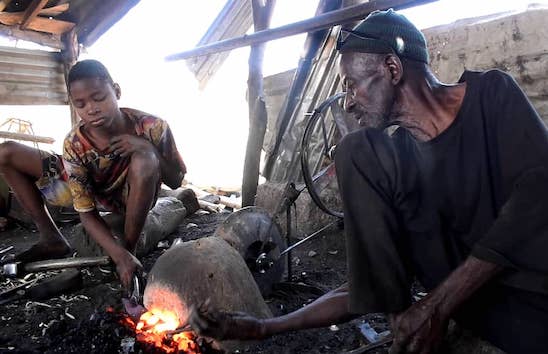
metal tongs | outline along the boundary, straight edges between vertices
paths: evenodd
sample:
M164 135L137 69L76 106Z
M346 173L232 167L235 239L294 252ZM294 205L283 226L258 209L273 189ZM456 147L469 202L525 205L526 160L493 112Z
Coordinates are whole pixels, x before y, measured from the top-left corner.
M140 274L135 274L133 275L132 284L130 291L129 301L134 305L142 305L143 303L144 281L142 274L138 273Z
M143 305L143 295L144 291L145 281L143 274L139 272L139 273L134 274L131 284L131 288L128 290L127 297L122 298L123 305L126 311L131 318L137 321L143 313L146 312L146 308Z

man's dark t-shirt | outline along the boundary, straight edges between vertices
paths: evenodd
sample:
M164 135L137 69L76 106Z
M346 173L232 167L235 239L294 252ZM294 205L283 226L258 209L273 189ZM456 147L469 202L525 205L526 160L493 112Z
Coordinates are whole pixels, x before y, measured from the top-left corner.
M337 148L336 163L339 186L343 201L347 242L350 311L359 314L376 312L397 313L410 306L410 283L415 276L428 290L442 282L469 255L504 266L505 270L499 277L476 293L456 314L460 321L494 344L509 352L543 353L548 350L545 338L548 323L548 130L511 76L497 70L482 73L465 72L460 80L466 82L466 92L459 112L453 123L437 137L427 142L418 142L404 129L399 128L390 136L380 129L363 129L346 136Z
M418 142L404 129L398 129L391 137L378 129L364 129L349 135L339 145L337 153L337 171L344 206L347 240L351 310L359 313L378 312L399 312L410 304L405 294L411 278L415 275L429 290L438 284L469 255L503 265L507 268L499 282L521 289L548 294L548 133L546 127L521 90L510 76L497 70L482 73L465 72L460 80L466 82L466 93L455 121L437 137L427 142Z
M412 144L410 135L401 129L394 138L395 144L411 150L403 153L416 163L420 199L404 201L402 220L411 244L419 246L412 253L419 256L413 260L425 286L433 287L443 280L469 254L508 267L509 271L500 278L503 282L523 289L548 293L548 170L548 136L546 127L512 78L500 71L495 70L482 73L465 72L461 79L467 83L466 95L456 119L449 128L431 141ZM428 238L441 238L443 243L429 243Z

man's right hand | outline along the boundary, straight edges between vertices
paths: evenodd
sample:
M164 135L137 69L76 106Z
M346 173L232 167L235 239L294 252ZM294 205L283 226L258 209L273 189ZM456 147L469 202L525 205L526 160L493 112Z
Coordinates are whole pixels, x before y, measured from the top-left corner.
M213 338L219 340L254 340L261 339L266 337L265 329L263 321L245 313L237 312L222 312L210 310L207 302L198 307L192 306L190 312L188 321L191 326L199 335Z
M112 260L116 263L116 269L120 279L121 284L125 289L129 289L132 281L133 276L137 270L142 268L142 265L138 259L132 254L128 250L123 249L121 255Z

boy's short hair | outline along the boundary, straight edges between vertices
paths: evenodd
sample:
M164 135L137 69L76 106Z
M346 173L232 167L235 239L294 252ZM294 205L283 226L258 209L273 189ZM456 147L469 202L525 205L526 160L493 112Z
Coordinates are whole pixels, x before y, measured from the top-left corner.
M73 82L77 80L89 78L99 78L104 80L111 84L115 84L107 69L101 62L91 59L78 61L70 70L68 76L67 84L69 85Z

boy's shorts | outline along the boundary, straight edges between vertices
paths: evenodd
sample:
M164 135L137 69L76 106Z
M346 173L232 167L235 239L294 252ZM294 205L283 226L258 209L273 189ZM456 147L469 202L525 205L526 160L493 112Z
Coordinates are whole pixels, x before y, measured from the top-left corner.
M65 170L61 156L47 152L41 151L42 159L42 176L36 182L36 186L50 205L61 207L73 207L73 200L68 181L68 177ZM94 201L96 209L105 212L113 212L124 213L126 203L129 192L129 186L126 180L122 188L112 191L108 198L102 201L96 198ZM156 194L154 201L157 199L160 186L159 184L156 189ZM154 204L152 202L151 208Z
M42 159L42 176L36 181L36 185L46 200L48 204L61 207L73 207L73 201L67 180L67 176L63 166L62 159L59 155L52 154L47 152L41 151Z

